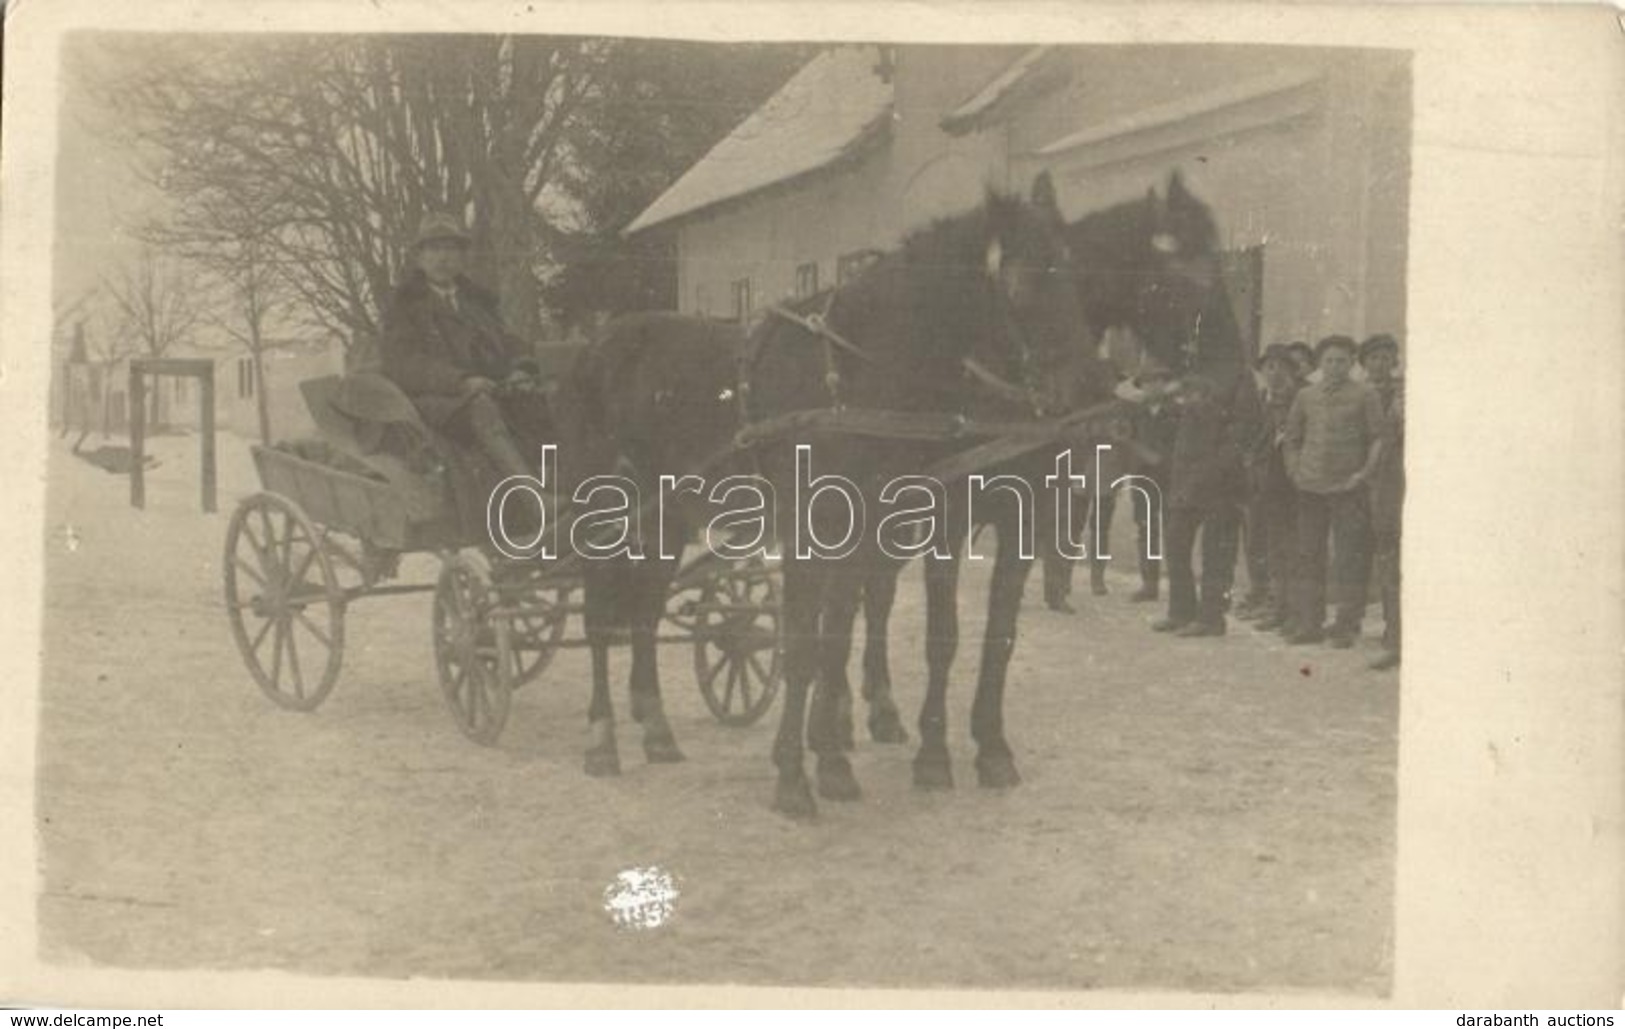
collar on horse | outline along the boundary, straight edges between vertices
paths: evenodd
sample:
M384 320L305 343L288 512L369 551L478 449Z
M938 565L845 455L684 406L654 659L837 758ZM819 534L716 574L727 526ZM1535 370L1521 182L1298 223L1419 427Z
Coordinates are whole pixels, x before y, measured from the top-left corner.
M1036 418L1043 419L1055 413L1037 385L1031 348L1019 319L1010 307L1009 298L994 283L995 305L999 313L1002 332L1013 345L1019 384L995 372L975 357L967 355L961 359L962 368L969 378L999 400L1022 408ZM834 350L839 349L867 363L873 363L872 355L830 326L830 316L839 291L838 287L827 292L822 311L801 314L782 304L772 304L765 310L768 315L794 324L822 342L825 387L833 410L845 408L841 395L841 377ZM738 406L742 425L751 424L749 404L751 387L749 373L754 362L757 344L748 339L739 356L737 380Z
M825 299L823 311L802 315L780 304L769 306L768 313L798 326L823 342L824 381L832 407L839 408L844 406L840 394L841 375L833 351L838 348L863 360L872 363L871 355L830 327L828 321L838 290L831 289Z

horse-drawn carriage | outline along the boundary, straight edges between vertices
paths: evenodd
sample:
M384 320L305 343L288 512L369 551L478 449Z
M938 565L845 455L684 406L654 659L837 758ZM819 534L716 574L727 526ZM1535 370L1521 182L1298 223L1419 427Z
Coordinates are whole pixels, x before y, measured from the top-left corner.
M232 633L247 667L264 693L281 707L313 711L332 691L342 669L348 608L362 598L432 591L431 625L436 671L445 698L460 729L477 743L492 744L507 722L512 691L538 678L560 649L587 645L567 632L572 614L579 614L580 562L567 555L545 561L503 558L466 510L468 480L455 449L441 443L413 458L367 441L333 403L344 382L333 376L303 383L304 396L319 429L320 440L252 448L262 490L240 502L230 521L225 542L224 586ZM780 681L777 571L762 561L729 562L702 548L678 568L669 593L662 641L691 645L696 678L707 707L724 725L749 726L773 704ZM440 562L435 582L397 582L403 556L432 553Z
M974 526L993 525L997 538L971 725L980 785L1002 789L1020 782L1002 720L1005 683L1030 556L1019 546L1038 487L1073 489L1074 475L1061 479L1062 458L1131 440L1095 329L1121 328L1164 367L1198 370L1225 394L1230 435L1244 419L1251 387L1234 318L1217 274L1217 231L1209 211L1171 178L1169 189L1065 224L1047 176L1038 177L1031 202L990 194L981 208L920 229L864 274L819 297L778 306L748 335L674 312L616 320L572 371L572 394L582 409L562 423L599 473L626 467L664 482L744 463L773 495L796 498L770 529L783 541L796 531L814 443L823 477L850 485L856 499L808 513L807 536L844 542L824 556L786 548L781 569L722 560L710 549L677 568L664 558L614 570L593 562L492 560L453 501L487 493L449 487L348 437L343 423L323 424L323 435L345 458L330 462L266 447L254 451L266 491L243 502L227 532L226 587L235 638L257 680L278 704L312 709L332 687L340 665L346 604L365 595L434 590L434 647L441 685L463 731L485 743L505 722L511 689L537 676L561 646L594 648L587 774L620 771L607 678L605 612L620 595L632 652L632 706L650 762L682 760L662 711L653 643L662 620L692 647L705 701L722 721L747 724L766 710L777 692L782 649L786 697L772 753L779 772L774 807L795 818L816 813L804 750L817 755L818 796L845 802L861 795L849 761L852 688L846 671L857 610L865 615L864 693L877 742L906 741L890 688L885 630L898 573L911 557L925 554L926 682L913 780L925 790L951 786L946 700L958 637L958 564ZM933 498L915 536L899 551L863 534L858 510L898 505L900 482ZM400 554L436 552L442 567L435 585L390 585ZM307 686L295 643L301 633L323 646L322 676ZM566 640L566 618L581 610L587 639ZM578 609L569 596L578 583L586 600ZM972 502L976 485L998 487Z

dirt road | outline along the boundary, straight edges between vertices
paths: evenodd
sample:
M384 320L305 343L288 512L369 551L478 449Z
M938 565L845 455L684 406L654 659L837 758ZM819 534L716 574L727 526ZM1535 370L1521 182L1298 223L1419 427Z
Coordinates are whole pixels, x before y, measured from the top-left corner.
M976 646L963 646L951 712L958 791L925 796L910 789L910 749L861 742L853 761L867 795L858 805L827 805L817 824L793 825L771 813L770 723L730 730L712 722L694 689L689 652L673 646L661 655L669 711L689 761L679 766L646 766L630 730L622 733L625 776L608 782L583 776L587 664L580 651L562 654L539 683L521 690L500 747L481 750L456 733L433 681L427 597L380 598L352 609L344 675L325 707L310 716L277 710L259 694L235 653L221 608L219 554L231 502L254 487L239 443L222 442L222 514L198 514L188 440L162 440L145 513L127 508L124 482L61 452L53 454L39 794L44 868L40 914L44 956L136 967L277 968L318 974L766 984L1231 990L1285 988L1386 992L1391 950L1397 678L1364 670L1372 650L1291 649L1244 629L1222 640L1164 640L1144 627L1153 612L1126 602L1127 574L1069 618L1042 609L1033 580L1012 669L1007 718L1025 784L1006 794L976 789L967 722ZM620 870L655 865L676 875L676 917L656 930L618 931L604 911L604 891ZM911 720L922 693L920 573L910 570L900 591L894 648L900 701ZM978 634L986 570L967 571L963 627Z

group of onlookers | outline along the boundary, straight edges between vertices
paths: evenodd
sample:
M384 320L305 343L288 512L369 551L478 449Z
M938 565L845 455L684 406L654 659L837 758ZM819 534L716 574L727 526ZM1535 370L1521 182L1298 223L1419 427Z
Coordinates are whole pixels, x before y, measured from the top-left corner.
M1281 634L1289 644L1350 648L1360 635L1374 569L1384 617L1383 653L1370 666L1391 669L1400 661L1399 563L1400 513L1404 489L1402 380L1398 376L1398 342L1382 333L1358 344L1348 336L1328 336L1312 348L1301 342L1268 345L1250 375L1244 372L1228 381L1199 373L1176 379L1167 368L1149 361L1118 387L1118 396L1135 404L1137 452L1148 456L1133 470L1154 480L1164 511L1162 560L1147 557L1147 534L1157 530L1147 493L1132 489L1142 583L1132 600L1155 601L1166 564L1168 609L1152 628L1184 637L1220 636L1227 631L1227 614ZM1068 609L1065 567L1046 561L1046 599L1052 608ZM1244 538L1248 589L1233 605L1231 592ZM1108 495L1100 503L1101 524L1108 534L1114 498ZM1104 593L1103 563L1097 558L1092 567L1095 593ZM1195 561L1198 535L1201 539L1200 565Z

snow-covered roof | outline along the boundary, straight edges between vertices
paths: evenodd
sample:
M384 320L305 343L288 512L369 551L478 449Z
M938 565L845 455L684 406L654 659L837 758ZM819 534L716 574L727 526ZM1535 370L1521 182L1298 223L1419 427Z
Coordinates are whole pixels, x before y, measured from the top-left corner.
M1056 46L1038 45L1028 50L953 110L943 116L939 123L946 132L958 134L977 128L990 119L997 118L1001 110L1059 85L1065 81L1067 73Z
M893 99L893 87L876 73L880 55L873 46L844 46L822 52L800 70L783 87L686 172L623 231L628 235L828 166L863 149L889 125Z

